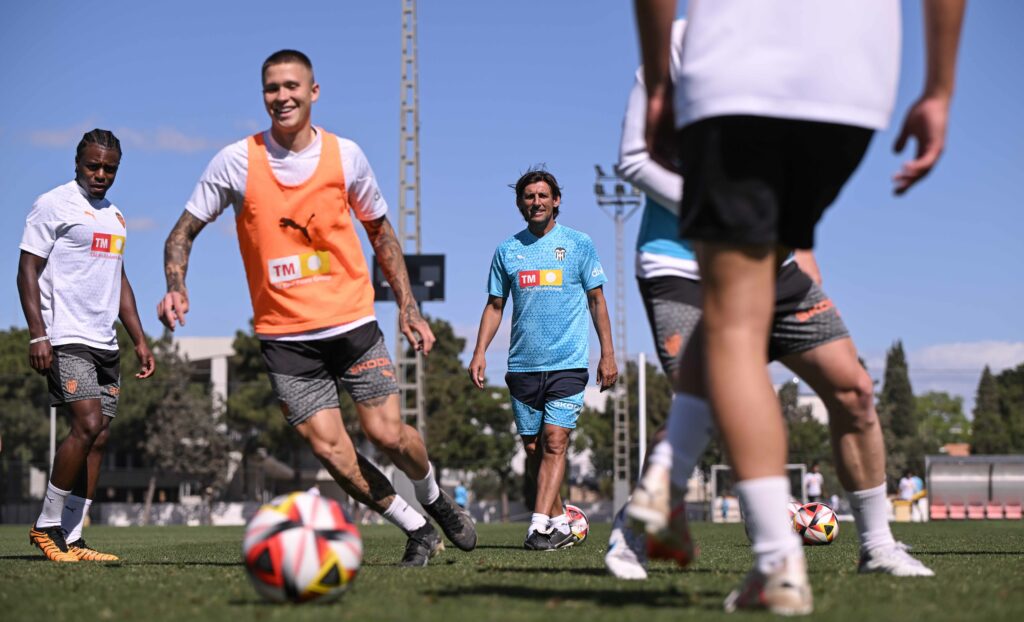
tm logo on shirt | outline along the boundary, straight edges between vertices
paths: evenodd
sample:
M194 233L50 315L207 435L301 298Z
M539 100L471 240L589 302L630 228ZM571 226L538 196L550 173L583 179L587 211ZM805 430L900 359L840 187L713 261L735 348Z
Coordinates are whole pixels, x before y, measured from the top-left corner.
M525 288L539 286L561 286L563 283L562 270L559 269L555 270L537 270L519 271L518 278L520 288Z
M314 252L268 260L268 269L270 282L274 284L297 280L318 275L325 275L330 273L330 257L328 251L316 251Z
M103 233L94 233L91 248L91 253L95 256L104 256L112 258L123 255L125 242L125 236Z

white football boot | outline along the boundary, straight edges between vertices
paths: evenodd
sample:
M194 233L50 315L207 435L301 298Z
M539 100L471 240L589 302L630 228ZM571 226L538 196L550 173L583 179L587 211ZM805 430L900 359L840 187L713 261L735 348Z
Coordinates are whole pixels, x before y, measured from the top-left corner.
M896 542L889 546L885 546L870 550L862 550L858 569L859 573L880 573L903 577L930 577L935 575L933 571L908 553L909 547L901 542Z
M807 615L813 611L813 597L807 575L803 552L799 551L787 557L776 571L767 574L763 573L755 567L746 577L739 587L730 593L724 602L724 610L729 613L742 609L747 610L765 609L779 615Z
M631 527L625 517L625 507L616 513L605 559L605 564L611 574L619 579L632 580L646 580L648 576L646 569L647 562L646 549L646 539L644 534L635 532Z

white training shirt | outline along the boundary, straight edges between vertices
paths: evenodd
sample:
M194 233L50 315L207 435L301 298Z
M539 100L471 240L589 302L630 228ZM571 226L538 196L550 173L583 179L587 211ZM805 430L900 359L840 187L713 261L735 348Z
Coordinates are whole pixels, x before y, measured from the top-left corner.
M248 169L248 137L229 145L215 155L200 178L185 209L194 216L206 223L213 222L229 205L233 207L237 216L243 208ZM360 221L371 221L385 215L388 208L366 156L354 141L337 136L348 199L349 206ZM269 130L263 133L269 163L276 180L287 185L299 185L312 177L319 163L323 132L314 127L316 134L311 144L301 151L293 153L275 142ZM371 315L342 325L301 333L268 335L256 334L260 339L269 340L291 341L323 339L341 334L373 321L375 317Z
M39 280L40 297L42 316L51 345L80 344L101 349L114 350L118 348L114 323L119 316L123 257L126 239L125 221L119 209L106 199L93 200L74 180L39 196L29 213L19 249L48 260Z
M823 475L820 473L809 472L805 474L804 480L806 492L808 496L818 497L822 495L822 488L824 481Z
M901 40L900 2L892 0L691 0L688 10L689 25L683 51L681 76L676 88L676 120L680 127L705 118L727 115L751 115L836 123L880 130L887 125L893 108L898 78Z

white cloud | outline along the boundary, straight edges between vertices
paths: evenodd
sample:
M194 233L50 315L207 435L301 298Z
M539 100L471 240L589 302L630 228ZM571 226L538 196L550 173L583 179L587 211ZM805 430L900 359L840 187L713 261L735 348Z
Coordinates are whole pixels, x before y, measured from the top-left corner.
M923 348L910 353L908 358L911 371L916 367L932 370L955 370L976 369L980 372L984 366L988 365L994 374L1024 362L1024 342L982 341L975 342L940 344Z
M220 143L205 137L190 135L176 128L164 126L153 129L144 129L121 127L112 130L126 148L133 148L146 151L181 153L192 153L218 147ZM41 147L58 148L74 148L78 143L83 135L97 125L89 120L66 128L34 130L28 133L28 140L30 144Z

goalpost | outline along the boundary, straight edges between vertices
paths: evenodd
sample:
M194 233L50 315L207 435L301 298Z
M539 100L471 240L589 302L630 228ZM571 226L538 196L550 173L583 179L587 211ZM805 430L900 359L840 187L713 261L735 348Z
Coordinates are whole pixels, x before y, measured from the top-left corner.
M711 467L710 486L711 507L709 508L712 522L741 522L742 516L737 497L733 489L735 481L730 465L716 464ZM802 504L806 502L803 485L803 481L806 470L806 464L786 464L786 471L790 484L790 495Z

